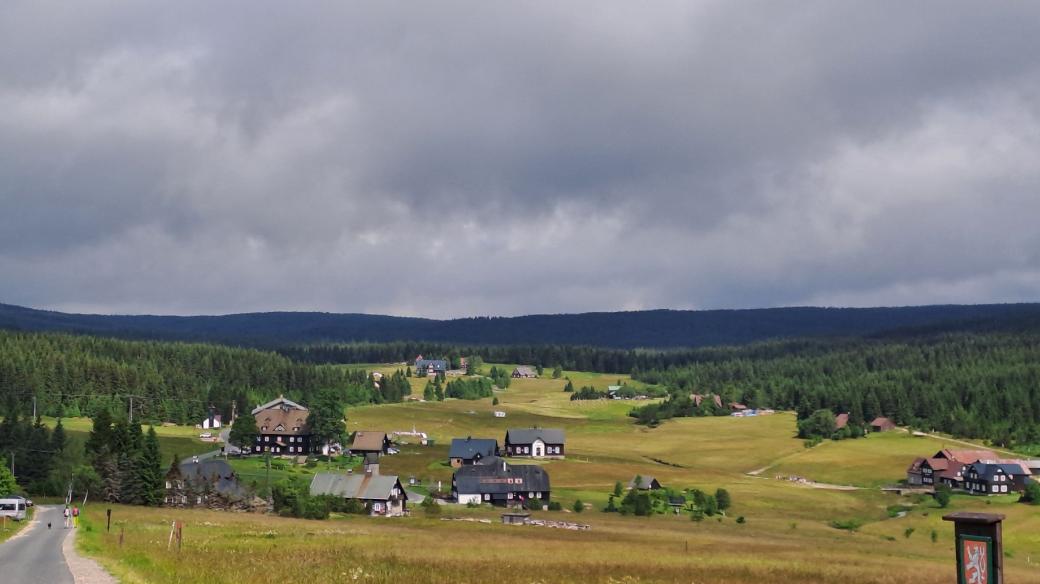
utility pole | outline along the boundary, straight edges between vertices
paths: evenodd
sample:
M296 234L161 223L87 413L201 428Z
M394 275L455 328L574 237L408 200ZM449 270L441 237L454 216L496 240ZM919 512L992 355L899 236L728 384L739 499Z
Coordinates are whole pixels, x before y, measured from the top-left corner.
M132 423L133 421L133 397L131 394L129 397L129 422Z
M33 419L35 422L37 415L37 399L35 395L33 395Z

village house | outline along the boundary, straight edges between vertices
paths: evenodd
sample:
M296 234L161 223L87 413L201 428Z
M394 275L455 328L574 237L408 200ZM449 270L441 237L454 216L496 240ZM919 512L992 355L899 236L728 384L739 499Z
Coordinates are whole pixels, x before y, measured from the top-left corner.
M499 455L499 446L497 440L493 439L476 439L469 437L464 439L456 438L452 440L448 456L450 465L454 468L458 468L465 465L471 465L476 463L485 458Z
M850 415L847 413L842 413L835 416L835 430L840 430L844 428L848 425Z
M977 462L967 465L964 469L964 490L973 495L987 495L1004 494L1023 491L1030 475L1029 471L1016 463L997 463Z
M512 378L537 378L538 376L535 368L528 366L517 366L512 373Z
M434 376L447 373L448 368L448 364L445 360L425 359L420 355L415 359L414 366L414 373L415 377Z
M464 466L456 470L452 478L452 496L460 504L473 504L488 503L500 506L514 506L529 505L533 502L544 505L548 503L550 498L550 487L549 474L539 465L510 465L500 457L487 457L476 464Z
M657 490L662 488L662 486L657 479L651 476L644 476L638 475L628 482L628 489L647 490Z
M171 466L165 476L164 505L168 507L204 507L213 509L266 510L267 504L263 500L255 498L252 493L240 484L235 472L226 461L217 459L197 462L186 462Z
M966 464L953 460L948 462L947 468L939 472L935 484L943 485L953 489L964 489L964 478L963 474Z
M877 417L869 424L872 432L885 432L897 429L896 425L893 421L886 417Z
M505 436L505 452L507 456L516 457L549 458L565 458L565 438L563 429L530 428L530 429L508 429Z
M374 468L370 467L363 473L352 474L332 473L318 473L311 479L310 496L324 495L351 500L357 500L363 502L371 516L401 516L407 512L408 496L397 475L380 475L377 463Z
M211 408L210 412L198 427L205 429L218 429L222 427L222 416L218 414Z
M729 402L728 406L731 412L736 413L743 412L749 409L747 406L741 403L737 402Z
M716 408L721 409L723 406L722 397L716 394L695 394L690 394L690 398L696 407L700 407L702 403L705 399L711 398L712 402Z
M306 455L317 451L319 446L312 444L312 432L307 424L309 413L307 408L283 397L278 398L256 408L251 412L255 419L258 430L253 452L263 452L279 455Z
M354 455L359 455L363 456L369 454L380 456L387 453L391 446L391 441L389 437L385 432L365 431L360 430L354 433L354 438L349 450Z
M959 487L963 485L962 471L964 466L981 460L994 461L998 458L995 452L987 450L958 450L942 449L932 457L915 459L907 470L907 484L913 486L920 486L933 487L938 484L945 484L952 487Z

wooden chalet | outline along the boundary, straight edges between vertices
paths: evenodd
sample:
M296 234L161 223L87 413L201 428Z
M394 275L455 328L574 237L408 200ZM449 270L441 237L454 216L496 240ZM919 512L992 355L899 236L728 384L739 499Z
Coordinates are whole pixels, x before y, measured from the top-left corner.
M253 494L241 485L235 472L225 460L216 459L197 462L186 462L171 466L165 477L164 497L163 504L168 507L249 508L252 504Z
M550 458L565 458L565 435L562 429L529 428L531 429L508 429L505 436L505 455L513 457Z
M414 363L414 373L415 377L434 376L441 374L446 374L448 368L448 364L446 360L424 359L422 355L418 355Z
M839 430L844 428L848 425L850 414L848 413L842 413L835 416L835 430Z
M359 431L355 432L354 438L349 450L353 455L362 455L373 454L379 456L386 454L391 446L391 441L389 437L385 432L369 431Z
M528 366L517 366L513 371L511 376L514 378L536 378L538 377L536 369L532 367Z
M981 461L996 461L998 457L994 452L987 450L957 450L943 449L931 457L915 459L907 470L907 484L913 486L922 486L931 487L941 483L953 487L963 487L963 476L959 475L965 465Z
M310 413L307 408L281 396L278 398L256 408L251 413L255 417L258 433L252 452L263 452L278 455L307 455L318 451L319 446L313 443L313 437L307 422Z
M401 516L407 512L408 496L397 475L380 475L377 469L370 469L363 473L352 474L332 473L318 473L312 479L309 492L313 496L323 495L347 499L353 499L363 502L371 516Z
M468 437L464 439L456 438L452 440L448 456L450 465L454 468L458 468L465 465L471 465L480 461L481 459L499 455L499 446L497 440L493 439L484 439Z
M978 495L989 495L1004 494L1023 491L1030 476L1030 472L1017 463L994 463L976 462L965 466L963 471L964 479L964 488L969 494Z
M539 465L511 465L499 457L483 458L479 463L458 468L452 476L452 495L459 504L488 503L500 506L511 506L530 505L532 502L543 505L549 502L551 491L548 473Z
M647 490L658 490L662 488L662 486L658 480L651 476L640 476L633 477L633 479L628 482L628 489ZM638 485L635 480L639 479Z
M716 408L721 409L723 406L722 397L716 394L697 394L695 393L690 395L690 398L696 407L700 407L703 401L710 398Z
M893 421L886 417L877 417L869 424L872 432L885 432L897 429L896 425Z

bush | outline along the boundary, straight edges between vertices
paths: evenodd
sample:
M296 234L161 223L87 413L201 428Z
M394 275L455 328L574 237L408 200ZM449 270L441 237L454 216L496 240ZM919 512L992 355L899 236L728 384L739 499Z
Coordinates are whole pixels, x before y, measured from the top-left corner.
M548 510L551 511L560 511L562 510L562 506L559 502L555 501L551 501L548 505Z
M909 539L914 532L915 532L915 528L911 527L909 527L904 530L904 537L908 539Z
M857 519L849 519L845 520L832 520L830 524L832 528L851 531L856 531L862 526L862 522Z
M736 523L741 524L745 524L746 522L746 520L744 516L738 516L736 520Z
M1040 505L1040 483L1035 480L1029 480L1020 498L1020 502L1036 505Z
M498 397L497 396L493 398L492 405L499 405L500 402Z
M705 516L703 511L699 508L694 508L690 515L692 521L699 522L703 521Z
M441 508L440 504L436 502L433 498L427 496L420 505L423 509L425 514L428 516L438 516L441 512Z
M582 513L585 509L585 504L579 499L577 499L574 503L573 508L574 512L578 513Z
M949 505L952 493L951 489L947 486L943 485L936 489L935 496L935 500L940 508L945 508Z

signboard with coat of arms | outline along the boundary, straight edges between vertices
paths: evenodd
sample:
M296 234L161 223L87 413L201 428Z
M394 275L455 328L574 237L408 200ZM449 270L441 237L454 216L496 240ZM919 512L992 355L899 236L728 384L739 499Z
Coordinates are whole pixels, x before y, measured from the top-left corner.
M961 535L958 543L959 547L958 584L993 584L997 581L993 577L994 572L992 551L993 545L991 538L968 535Z

